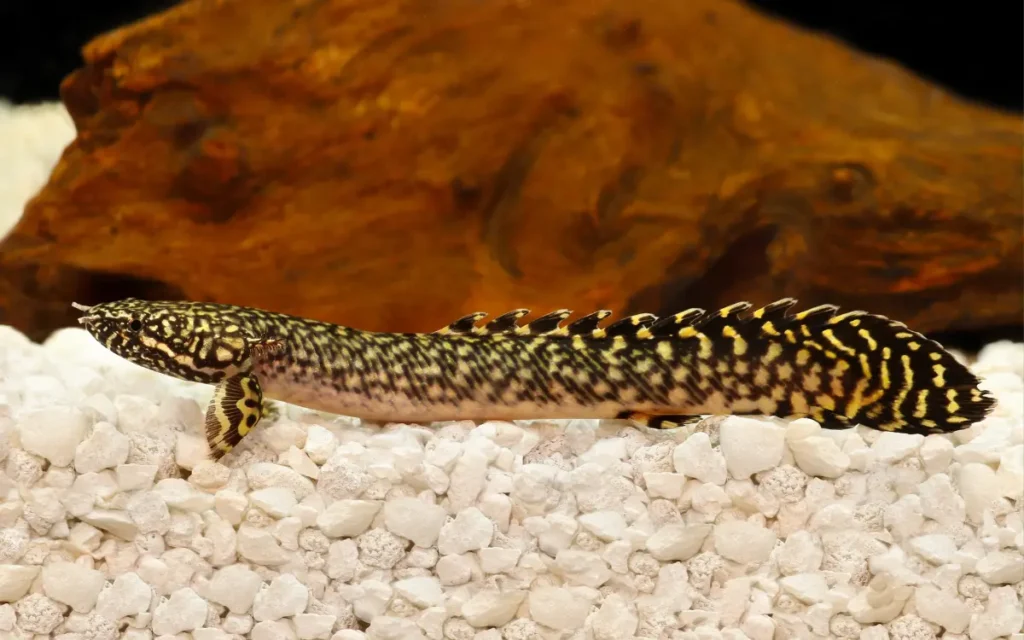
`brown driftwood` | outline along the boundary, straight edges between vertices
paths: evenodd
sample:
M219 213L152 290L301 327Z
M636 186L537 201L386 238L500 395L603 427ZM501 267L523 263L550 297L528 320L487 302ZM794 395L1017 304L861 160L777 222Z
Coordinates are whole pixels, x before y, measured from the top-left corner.
M62 94L80 133L0 251L2 317L37 336L71 320L70 299L87 303L129 295L191 298L258 306L378 330L433 330L469 311L503 312L513 307L659 312L795 296L804 304L828 302L892 315L923 331L976 328L1022 322L1022 133L1019 117L966 103L891 65L722 0L571 0L533 3L382 0L197 0L95 40L85 48L85 66L65 81Z

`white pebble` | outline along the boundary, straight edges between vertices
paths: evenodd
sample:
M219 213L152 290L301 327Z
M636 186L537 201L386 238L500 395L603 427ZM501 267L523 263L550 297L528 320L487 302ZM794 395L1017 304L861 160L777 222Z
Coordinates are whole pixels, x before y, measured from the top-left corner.
M719 434L721 451L725 458L729 473L736 479L748 479L752 474L772 468L781 462L785 448L785 429L770 423L740 416L729 416L721 424Z
M219 569L212 577L203 591L203 595L211 601L224 606L231 612L235 614L243 614L249 611L262 584L260 576L246 566L239 564L234 564Z
M151 464L118 464L115 470L118 488L123 492L148 489L152 487L154 482L158 467Z
M954 453L954 445L949 439L940 435L928 435L924 440L919 450L919 454L924 464L924 468L929 475L946 471L951 463Z
M256 594L252 609L254 619L258 621L273 621L302 613L308 604L309 596L308 588L297 580L293 574L282 574L272 580L267 588L263 589Z
M319 475L319 468L309 457L304 451L293 445L280 455L280 461L287 465L304 476L316 480Z
M818 573L804 573L783 577L778 583L785 592L791 595L801 602L808 605L814 604L824 601L828 595L829 587L825 577Z
M684 525L678 524L669 524L662 527L647 539L646 543L647 549L653 557L664 562L688 560L699 552L705 540L711 532L712 526L705 524Z
M552 629L561 630L577 629L581 627L592 609L592 605L590 601L581 597L574 591L568 588L551 586L540 586L532 589L529 594L529 612L532 619L541 624Z
M672 500L678 499L682 494L683 487L686 482L686 477L683 473L660 472L645 472L643 476L650 498L664 498Z
M972 618L969 627L970 640L994 640L1001 637L1007 637L1013 634L1019 634L1024 624L1024 613L1020 600L1012 587L1000 587L990 591L985 610Z
M514 569L522 554L522 552L518 549L493 548L490 547L481 549L477 553L479 558L481 570L485 573L490 574L506 573Z
M721 485L725 483L727 476L726 461L721 453L713 449L708 434L701 432L696 432L691 435L683 442L676 446L673 452L673 464L676 472L701 481Z
M361 500L338 500L330 505L317 517L316 526L326 535L332 537L354 537L366 532L381 508L381 503L377 501Z
M414 621L409 619L383 615L374 617L366 632L366 637L370 640L424 640L423 634Z
M200 434L191 432L178 432L176 436L174 446L174 463L185 469L193 469L198 465L208 461L210 452L208 443Z
M248 500L245 496L230 490L220 490L214 496L214 507L219 515L225 520L233 525L237 525L241 522L243 514L248 506Z
M914 598L916 610L923 620L942 626L951 633L961 633L966 630L971 619L971 611L967 604L953 594L931 585L921 585L916 588Z
M591 618L591 629L595 640L629 640L633 638L637 630L639 621L635 604L618 594L611 594L605 598L596 614Z
M183 587L173 592L169 598L158 604L154 612L152 623L153 632L158 635L173 635L197 629L205 623L209 605L192 589L188 587Z
M474 506L462 511L453 519L442 526L438 538L437 549L442 555L461 554L486 547L490 542L494 534L494 523L478 509Z
M288 621L282 620L269 620L256 623L251 632L251 640L298 640L293 627Z
M331 457L338 445L337 441L333 433L324 427L317 425L311 425L307 431L304 450L311 460L318 465L322 465Z
M17 601L15 605L18 624L22 631L43 635L51 633L63 620L62 610L58 604L39 593L33 593Z
M415 544L421 547L429 547L435 543L447 517L447 513L443 507L425 502L414 498L398 498L386 502L383 508L384 524L387 529L394 534L410 540Z
M444 593L440 583L435 577L420 576L397 581L393 586L396 593L418 607L423 608L442 605L444 601Z
M499 531L507 533L511 519L512 505L510 498L504 494L485 492L478 499L477 506L481 511L496 524Z
M153 489L154 493L162 497L168 507L195 512L203 512L214 508L215 502L214 496L197 490L186 481L180 478L166 478L157 482Z
M134 495L127 503L128 512L133 522L141 533L156 533L163 535L169 530L171 522L171 515L167 504L161 495L155 492L143 492Z
M105 583L104 575L99 571L72 562L51 562L42 568L42 584L44 593L53 600L69 605L75 611L79 613L86 613L92 610Z
M437 563L435 570L442 585L449 586L455 586L467 583L471 579L475 566L472 558L466 555L448 555L440 558Z
M129 572L117 576L113 582L99 594L96 606L96 611L109 620L116 621L128 616L135 616L148 612L153 596L153 590L136 572Z
M1018 551L1013 552L996 550L988 553L976 563L975 570L979 576L988 583L994 585L1013 584L1024 580L1024 556Z
M722 556L730 560L743 564L761 563L767 560L773 549L777 540L777 536L773 531L753 522L747 521L730 521L717 524L714 533L715 550Z
M324 614L302 613L294 616L293 621L296 635L299 640L328 640L331 636L331 631L337 619L337 615Z
M913 434L890 432L881 432L872 446L877 461L888 464L902 460L919 449L924 441L924 436L917 434Z
M236 540L238 554L247 561L264 566L280 565L289 561L290 555L281 546L279 542L270 531L247 525L243 525L238 528Z
M130 444L129 438L120 432L112 425L106 422L98 422L93 427L92 433L76 447L74 463L75 469L78 473L97 472L104 469L113 468L125 462L129 454Z
M950 525L964 522L965 514L965 504L963 498L956 493L948 476L944 473L939 473L932 476L918 486L918 494L921 498L921 505L924 515L944 525Z
M808 475L827 478L837 478L844 474L850 466L851 460L849 456L841 450L833 438L824 436L812 436L790 442L789 445L797 466Z
M255 490L270 487L285 487L291 489L297 499L301 501L314 492L315 488L311 480L303 476L293 469L282 465L266 462L258 462L252 464L247 470L246 475L251 488Z
M957 550L957 546L951 537L945 534L928 534L912 538L909 542L910 549L930 562L937 565L942 565L952 562Z
M76 448L84 440L89 427L89 419L77 409L60 407L36 410L24 417L18 426L22 445L25 451L45 458L53 465L63 467L69 466L74 460Z
M820 568L824 556L824 552L816 535L808 531L797 531L788 537L778 551L777 560L780 569L784 575L791 575L816 571Z
M742 624L741 629L746 636L752 640L774 640L776 629L775 624L772 618L766 615L760 614L748 615Z
M26 594L40 571L40 567L8 564L2 564L0 568L0 602L16 602Z
M968 518L975 524L981 524L984 511L989 508L1000 493L995 471L985 463L967 463L960 468L957 480Z
M559 552L556 557L555 567L559 573L566 577L569 583L594 588L600 587L611 578L611 573L605 561L597 553L576 549L566 549Z
M132 520L129 513L119 510L95 509L80 518L87 523L97 528L108 532L125 540L133 540L139 532L139 528Z
M628 525L623 515L617 511L607 510L603 511L597 511L581 515L578 520L581 526L601 540L607 542L621 539L625 536Z
M466 450L458 459L450 475L450 487L447 494L450 502L452 512L458 512L473 505L483 488L486 480L488 465L487 458L481 453L471 450Z
M462 605L461 614L469 624L477 628L498 627L508 624L515 615L527 595L525 591L515 590L501 592L495 589L482 589Z
M374 580L365 580L359 584L354 594L350 599L353 605L353 612L358 619L365 621L373 620L384 613L393 596L393 589L388 585L382 582Z
M297 504L297 500L291 489L284 487L267 487L249 493L249 502L253 505L274 518L283 518L289 515L291 511Z

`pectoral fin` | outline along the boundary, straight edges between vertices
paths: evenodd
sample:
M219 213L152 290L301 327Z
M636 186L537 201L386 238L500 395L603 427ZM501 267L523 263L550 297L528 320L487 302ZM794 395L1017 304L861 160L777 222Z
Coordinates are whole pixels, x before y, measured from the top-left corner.
M239 373L224 380L216 386L214 396L207 409L205 421L206 439L213 459L218 460L233 449L250 431L260 420L264 413L262 392L258 379L250 373Z

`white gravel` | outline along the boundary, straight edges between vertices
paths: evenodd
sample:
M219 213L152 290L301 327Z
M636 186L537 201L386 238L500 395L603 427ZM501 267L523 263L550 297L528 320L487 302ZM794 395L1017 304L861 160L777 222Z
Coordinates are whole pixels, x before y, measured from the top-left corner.
M0 326L0 638L216 640L223 638L525 640L535 638L727 640L822 637L909 640L932 638L992 640L1022 633L1024 583L1024 344L997 343L984 348L974 366L1001 403L991 418L962 433L928 438L863 430L825 431L809 419L785 423L744 418L709 419L694 429L647 433L616 422L456 423L435 426L373 425L289 407L281 421L260 426L236 452L217 464L202 459L201 415L212 390L152 374L113 357L80 330L59 331L43 346Z

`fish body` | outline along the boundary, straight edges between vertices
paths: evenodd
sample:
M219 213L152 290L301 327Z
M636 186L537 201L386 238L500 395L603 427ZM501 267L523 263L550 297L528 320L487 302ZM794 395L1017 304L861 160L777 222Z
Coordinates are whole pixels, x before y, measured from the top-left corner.
M979 379L937 343L884 316L823 305L791 314L795 300L783 299L752 311L749 303L738 303L713 312L693 308L665 317L639 313L601 327L611 312L599 311L567 323L571 311L562 309L523 323L530 311L517 308L484 324L485 313L470 314L433 333L372 332L248 307L194 302L156 302L129 299L81 308L81 323L102 345L133 363L184 380L217 386L206 416L207 439L215 458L229 452L264 415L264 399L273 399L321 411L381 421L422 422L461 419L621 418L659 429L681 426L705 415L759 415L814 418L826 428L847 428L858 424L885 431L931 434L961 430L984 418L994 406L994 399L979 387Z

